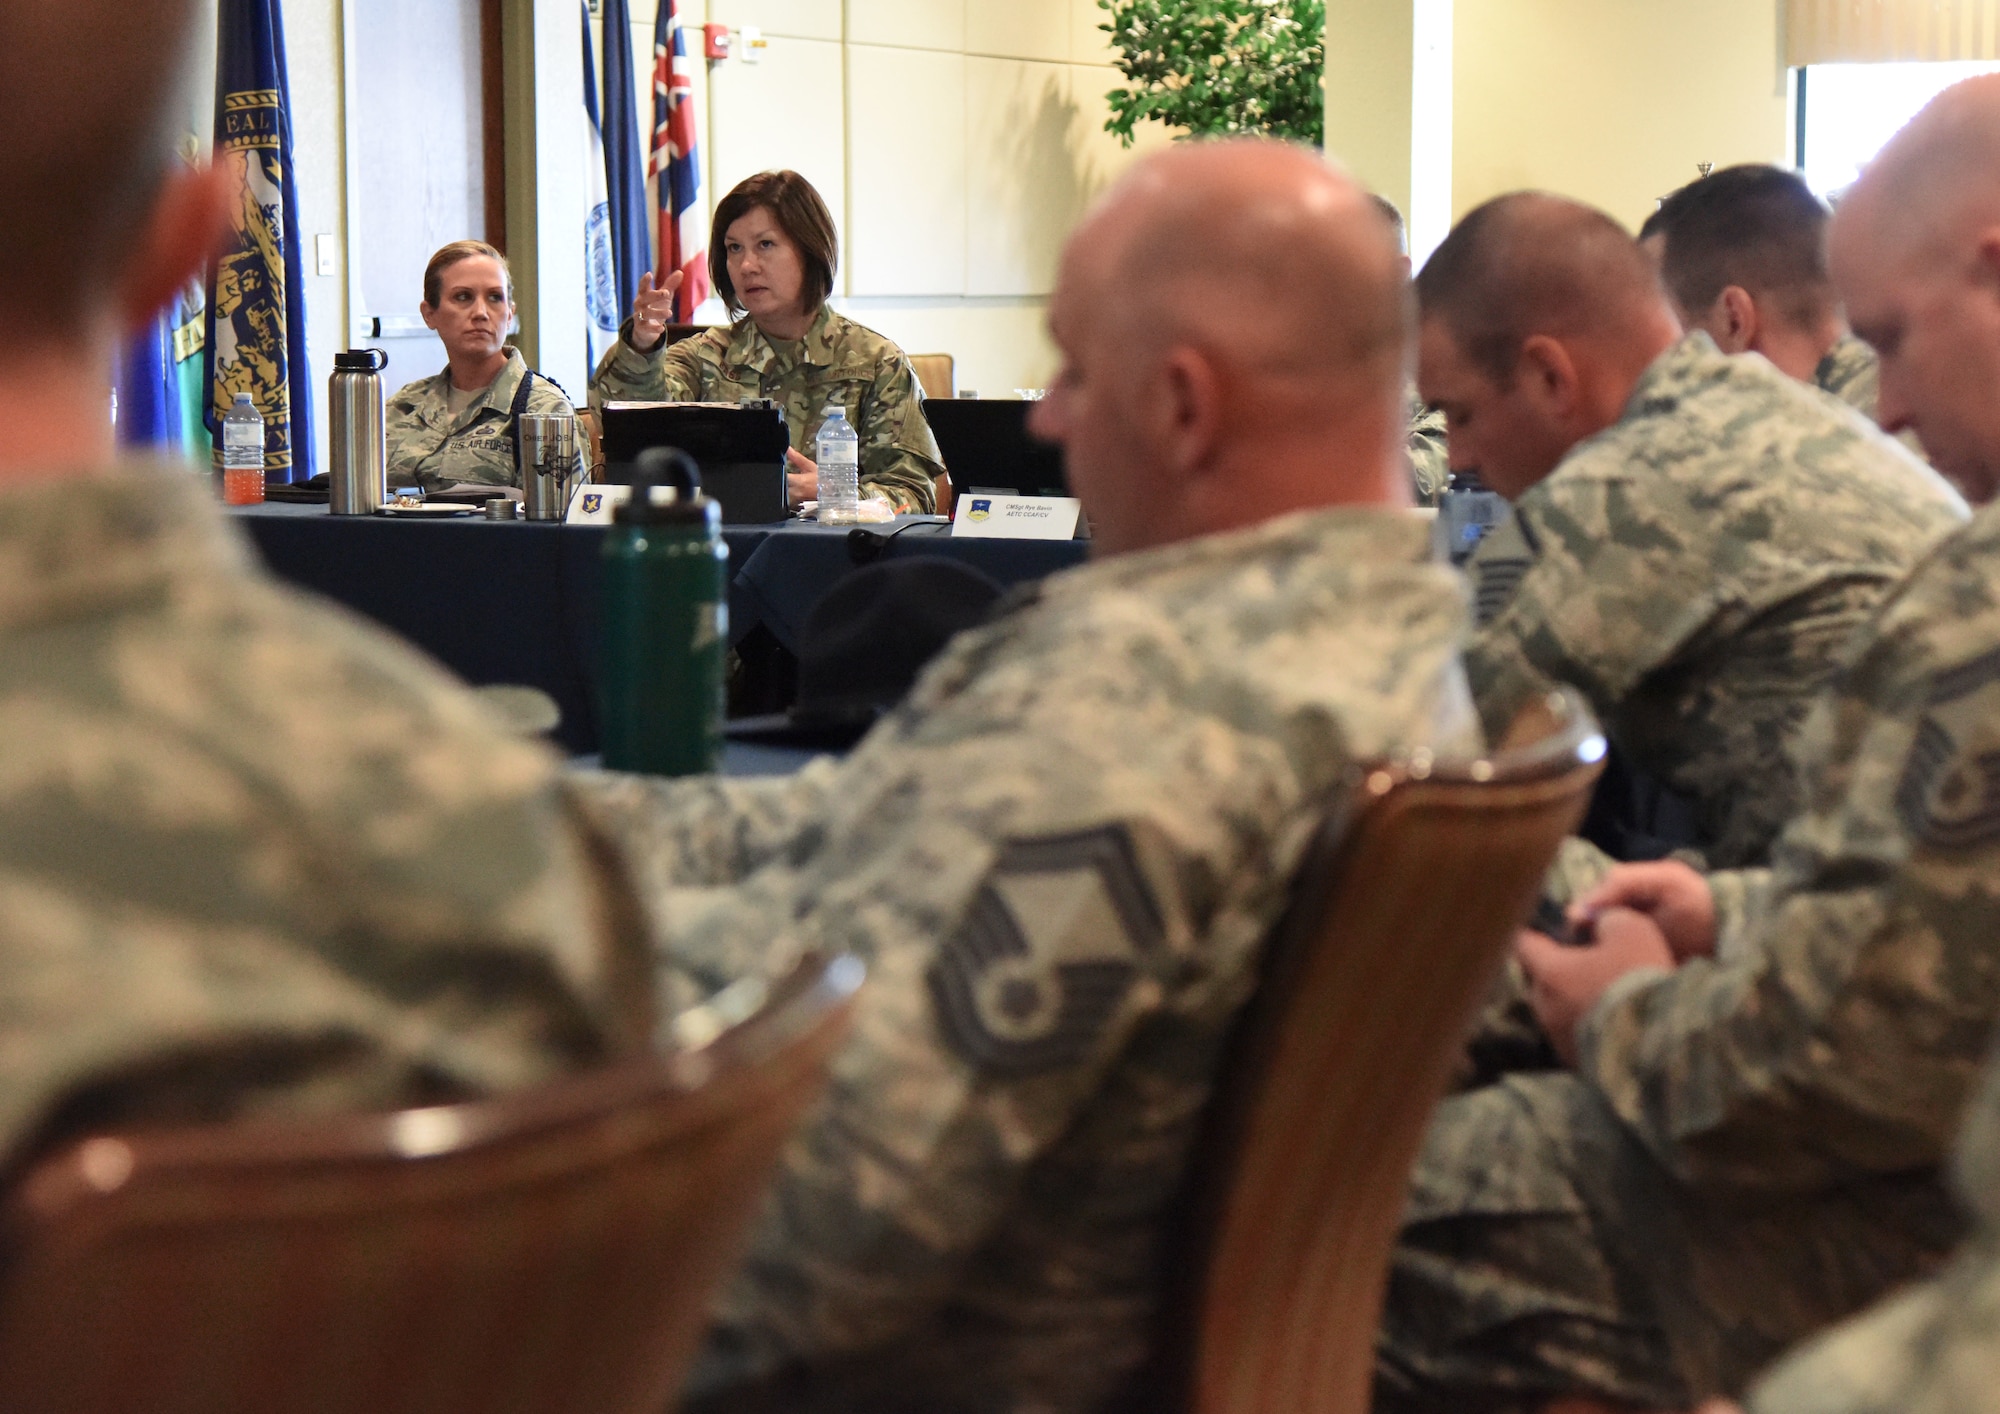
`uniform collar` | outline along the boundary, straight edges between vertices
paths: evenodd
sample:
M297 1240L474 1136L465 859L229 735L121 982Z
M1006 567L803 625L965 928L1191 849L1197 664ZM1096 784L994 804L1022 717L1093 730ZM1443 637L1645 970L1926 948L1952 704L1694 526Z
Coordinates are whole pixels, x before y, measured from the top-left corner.
M135 458L91 474L9 486L0 493L0 630L106 613L129 606L156 602L191 576L247 570L249 562L242 545L213 504L207 481L184 463Z
M453 434L471 423L488 408L497 407L504 412L510 410L521 380L528 373L525 361L518 348L510 345L505 348L506 361L492 383L454 419L450 415L448 398L452 388L449 364L433 379L426 419L442 430Z
M1695 330L1660 354L1641 376L1625 408L1621 422L1672 411L1681 400L1706 387L1740 376L1744 365L1742 359L1724 355L1706 332Z
M1048 600L1112 587L1141 588L1156 577L1211 570L1219 574L1232 573L1251 562L1273 563L1286 558L1346 574L1365 566L1418 565L1431 561L1430 522L1406 509L1385 506L1349 505L1294 512L1247 527L1098 559L1040 581Z
M1841 335L1816 366L1813 379L1814 385L1832 392L1842 387L1858 373L1866 370L1875 358L1869 346L1852 333Z
M731 332L727 354L730 363L748 371L762 375L776 368L791 366L782 363L780 353L751 318L746 316L737 322ZM823 305L798 345L798 362L821 367L832 365L837 343L836 315L829 305Z

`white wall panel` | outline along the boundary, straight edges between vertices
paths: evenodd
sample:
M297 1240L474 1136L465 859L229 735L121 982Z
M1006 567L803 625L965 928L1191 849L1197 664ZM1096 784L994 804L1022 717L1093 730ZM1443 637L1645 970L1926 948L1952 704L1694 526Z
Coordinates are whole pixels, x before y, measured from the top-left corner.
M318 233L344 234L345 143L342 86L342 14L339 0L289 0L281 6L287 44L289 91L295 141L294 162L304 263L303 293L306 301L307 355L313 379L312 414L316 469L326 468L328 378L334 353L348 346L347 288L344 268L337 261L335 276L317 275L313 244Z
M966 8L986 5L994 0L846 0L846 36L848 43L932 49L961 52L965 49Z
M709 21L740 27L746 25L760 28L766 35L839 41L842 37L842 19L841 0L709 0Z
M1081 64L1111 64L1116 53L1108 33L1098 27L1109 22L1109 13L1092 0L1069 0L1071 11L1071 61Z
M1120 138L1106 131L1104 125L1111 115L1108 93L1124 84L1123 74L1109 67L1075 65L1071 68L1072 90L1080 117L1075 135L1078 167L1087 174L1087 184L1093 198L1139 157L1172 144L1176 132L1155 121L1142 122L1135 131L1133 145L1126 149Z
M846 205L847 291L857 295L956 295L966 291L966 58L960 54L848 45L848 168L851 184Z
M750 66L733 60L710 69L709 142L712 170L706 175L716 198L744 178L761 171L788 168L801 172L820 192L838 221L846 203L845 157L843 150L843 50L838 43L773 37L762 63ZM721 2L713 0L711 14Z
M1062 62L1072 58L1071 0L967 0L965 49L968 54Z
M966 60L967 293L978 295L1044 295L1052 289L1060 247L1088 198L1092 178L1078 163L1078 131L1082 125L1069 65L971 57Z
M922 300L854 299L841 302L844 314L881 333L911 353L942 352L954 355L956 387L990 397L1011 397L1018 388L1046 388L1059 360L1047 333L1044 300Z

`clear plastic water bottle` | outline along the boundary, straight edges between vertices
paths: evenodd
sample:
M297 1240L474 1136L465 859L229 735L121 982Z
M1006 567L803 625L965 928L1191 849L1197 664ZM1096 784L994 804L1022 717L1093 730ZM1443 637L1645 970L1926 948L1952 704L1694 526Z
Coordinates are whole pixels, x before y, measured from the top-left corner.
M228 505L248 505L264 501L265 479L264 461L265 431L264 420L247 393L238 392L222 423L223 499Z
M858 468L858 436L848 421L843 408L836 404L827 408L823 424L817 435L818 497L817 519L823 524L853 524L858 520L859 506Z

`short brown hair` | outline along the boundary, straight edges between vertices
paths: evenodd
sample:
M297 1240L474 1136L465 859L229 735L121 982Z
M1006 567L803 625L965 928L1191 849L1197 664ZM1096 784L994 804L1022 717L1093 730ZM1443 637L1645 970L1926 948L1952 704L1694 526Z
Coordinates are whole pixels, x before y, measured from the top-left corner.
M794 170L759 173L737 184L716 206L711 228L709 269L712 285L735 318L746 313L738 301L728 270L724 242L728 229L755 209L769 210L778 225L799 250L805 269L805 293L808 313L817 312L831 294L838 261L838 238L830 211L812 184Z
M1720 170L1678 191L1660 210L1666 242L1661 271L1667 287L1685 310L1697 314L1711 309L1727 287L1733 284L1773 303L1779 313L1796 327L1809 327L1833 315L1839 306L1827 265L1826 235L1831 213L1797 173L1769 165L1747 164Z
M1568 336L1584 332L1613 332L1631 325L1633 312L1664 300L1650 262L1625 228L1597 209L1540 192L1516 192L1492 199L1463 217L1417 275L1414 286L1423 322L1441 321L1470 362L1501 387L1511 383L1525 340L1537 334Z
M135 6L127 0L65 0L61 2L0 4L0 181L0 305L0 324L11 337L72 337L95 302L105 300L130 256L173 162L175 127L169 110L193 36L194 7L190 0L160 0Z
M506 285L509 301L513 298L510 266L505 256L498 249L483 241L466 239L447 244L432 256L425 270L423 282L425 304L434 309L439 307L442 294L444 272L452 266L468 258L487 257L493 259L500 265Z

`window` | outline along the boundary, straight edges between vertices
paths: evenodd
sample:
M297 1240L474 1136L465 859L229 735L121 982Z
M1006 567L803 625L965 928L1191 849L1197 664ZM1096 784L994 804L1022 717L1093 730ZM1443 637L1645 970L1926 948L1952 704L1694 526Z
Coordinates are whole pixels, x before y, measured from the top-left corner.
M1806 182L1821 197L1834 195L1852 183L1863 167L1911 117L1943 89L1968 77L2000 70L2000 64L1985 62L1818 63L1799 70L1798 154Z

